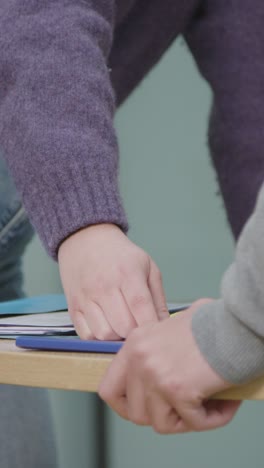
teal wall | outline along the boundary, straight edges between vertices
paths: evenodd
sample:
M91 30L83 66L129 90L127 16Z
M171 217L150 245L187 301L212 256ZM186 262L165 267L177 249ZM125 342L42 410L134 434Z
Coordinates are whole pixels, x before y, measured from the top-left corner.
M121 187L131 227L130 237L152 255L162 271L168 300L188 300L203 296L218 296L221 276L233 255L233 245L220 198L216 196L217 188L214 172L210 166L206 141L206 131L210 100L209 89L199 76L188 52L182 41L178 41L118 113L116 121L120 141L121 159ZM158 436L149 429L141 429L121 420L109 411L108 427L110 446L109 468L159 467L194 468L235 468L262 467L262 420L264 416L264 403L245 403L235 421L229 427L210 433L179 436ZM59 443L61 468L75 468L93 467L93 449L92 422L93 410L92 399L84 394L52 391L51 395ZM46 257L36 239L28 251L25 263L28 291L32 293L55 292L60 290L57 268Z

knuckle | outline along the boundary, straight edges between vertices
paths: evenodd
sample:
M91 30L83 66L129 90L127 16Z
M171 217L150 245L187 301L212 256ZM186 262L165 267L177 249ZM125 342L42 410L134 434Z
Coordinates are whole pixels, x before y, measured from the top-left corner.
M158 423L154 423L152 427L153 427L153 430L157 433L161 435L165 435L171 432L168 428Z
M160 270L157 265L156 265L153 261L152 266L153 275L155 275L156 279L160 281L162 280L162 274Z
M70 314L74 314L75 312L75 311L79 310L80 304L79 305L78 295L74 294L67 298L68 302L68 309Z
M184 399L185 393L185 391L183 383L179 380L177 378L175 375L169 375L162 379L160 383L160 387L163 392L173 397L177 397L177 400L181 400Z
M114 317L115 330L124 338L128 337L129 334L129 337L136 328L137 330L137 325L133 317L132 318L129 312L125 310L125 313L121 313L117 316L119 317Z
M119 329L120 337L125 338L127 338L134 330L134 326L132 324L124 323L120 323L119 325Z
M166 305L164 304L160 306L159 309L159 313L163 315L168 316L168 309Z
M125 280L130 280L131 277L133 273L133 269L131 269L131 266L125 263L126 264L121 263L118 267L118 274L121 280L122 278L123 282Z
M207 426L208 424L203 414L199 414L199 416L196 414L191 414L189 413L187 421L188 429L189 431L200 432L205 430L206 428L209 429Z
M146 420L145 420L143 415L139 414L132 413L128 413L128 417L130 421L137 425L144 426L146 425Z
M138 260L137 260L134 255L131 259L131 257L126 261L122 261L115 266L115 278L121 283L126 283L132 281L133 279L137 279L138 265Z
M133 260L134 262L134 264L139 262L144 264L150 260L149 256L145 250L138 246L134 245L133 250L132 262Z
M157 363L155 360L156 359L153 359L148 350L144 352L146 353L145 354L144 358L143 367L144 375L149 379L151 379L157 381L159 380L158 374Z
M106 402L110 402L112 398L112 395L107 386L103 384L102 383L99 387L98 392L99 397Z
M141 362L145 360L148 353L147 350L146 346L142 343L138 344L140 345L137 345L134 351L134 359L139 362Z
M109 279L105 277L102 273L97 273L99 274L95 274L93 280L88 282L84 283L83 288L85 294L91 294L96 298L101 298L102 296L103 295L108 294L111 290L111 283Z
M91 288L89 282L88 282L83 278L82 277L79 288L80 294L78 295L82 298L85 298L87 301L87 298L89 298L91 294Z
M127 340L127 344L128 342L129 344L137 349L138 346L141 345L142 341L143 341L142 338L144 339L141 328L140 327L136 327L132 329Z
M139 294L141 293L134 295L131 300L131 305L132 309L136 309L147 306L149 303L149 298L144 294Z
M95 333L94 331L95 336L98 340L103 341L114 340L115 338L115 336L112 330L108 329L104 328L106 329L98 329Z
M88 292L89 291L91 291L96 298L100 298L107 290L107 285L105 279L101 277L97 277L93 282L91 285L87 285Z
M198 432L202 431L204 428L204 422L202 421L198 421L194 419L189 421L188 426L191 431Z
M78 335L81 340L87 340L91 339L91 333L89 333L89 331L85 329L82 328L84 327L79 327L75 325L75 328Z
M133 357L135 361L139 362L142 364L147 358L149 354L149 350L147 345L141 337L141 332L138 332L138 329L134 329L129 336L128 342L130 347L131 347L132 353L132 357Z

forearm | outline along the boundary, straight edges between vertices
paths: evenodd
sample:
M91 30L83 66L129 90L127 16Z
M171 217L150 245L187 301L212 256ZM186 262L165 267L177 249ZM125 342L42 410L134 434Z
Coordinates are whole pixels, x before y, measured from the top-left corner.
M264 373L264 290L263 286L264 270L264 185L260 193L255 211L243 230L237 245L235 260L224 276L222 286L222 299L204 306L198 310L193 319L192 326L195 339L202 353L210 364L225 380L235 383L241 383Z
M111 222L119 225L126 231L127 225L118 190L118 150L115 132L113 127L114 99L107 66L107 59L112 41L114 0L58 1L42 0L41 7L38 0L2 0L0 8L0 41L1 45L0 68L2 91L0 102L0 141L13 176L31 220L50 254L55 256L59 245L68 236L82 227L101 222Z

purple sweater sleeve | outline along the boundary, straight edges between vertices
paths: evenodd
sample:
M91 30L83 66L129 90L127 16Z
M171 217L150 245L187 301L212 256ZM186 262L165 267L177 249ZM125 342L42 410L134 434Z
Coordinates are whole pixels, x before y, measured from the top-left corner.
M127 224L118 189L118 146L113 124L115 104L107 66L107 59L111 47L113 30L114 0L6 0L0 1L0 143L29 216L48 252L55 258L60 244L66 237L79 229L92 224L104 222L116 223L126 232Z
M201 73L212 89L213 104L210 119L208 139L212 161L217 173L218 181L228 217L234 236L238 237L244 225L254 209L257 194L263 182L264 172L263 141L264 115L263 109L264 53L263 0L257 0L251 2L244 0L226 2L222 0L215 0L208 2L202 2L199 9L193 18L185 32L185 36Z

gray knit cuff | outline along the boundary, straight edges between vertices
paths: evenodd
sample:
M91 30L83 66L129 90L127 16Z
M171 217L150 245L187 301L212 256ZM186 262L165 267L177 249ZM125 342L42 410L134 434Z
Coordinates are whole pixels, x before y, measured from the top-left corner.
M264 374L264 342L235 317L225 309L223 300L219 300L202 306L194 315L192 321L192 331L196 342L202 354L211 367L223 378L230 383L239 384L244 383L259 376Z
M93 170L89 167L68 164L65 168L60 167L60 171L53 170L39 175L37 183L31 182L31 197L24 201L27 212L35 214L32 221L49 255L56 259L59 246L67 237L81 229L91 225L103 223L110 223L118 225L125 233L129 229L118 187L117 175L108 173L105 168L101 170Z

